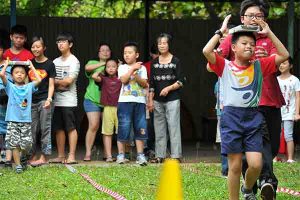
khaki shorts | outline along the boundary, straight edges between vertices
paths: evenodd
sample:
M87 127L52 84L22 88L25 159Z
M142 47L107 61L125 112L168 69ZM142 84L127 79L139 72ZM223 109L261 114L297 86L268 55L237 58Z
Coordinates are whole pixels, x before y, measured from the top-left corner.
M113 106L105 106L103 111L102 128L102 134L107 135L113 135L114 131L116 134L118 130L118 122L117 111L117 107Z

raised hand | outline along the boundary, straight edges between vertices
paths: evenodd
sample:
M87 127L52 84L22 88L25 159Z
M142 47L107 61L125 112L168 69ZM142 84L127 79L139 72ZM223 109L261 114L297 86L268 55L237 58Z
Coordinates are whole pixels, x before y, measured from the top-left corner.
M226 31L228 27L227 28L228 24L228 23L231 17L231 13L230 15L227 15L224 20L220 29L220 30L222 33L226 32Z
M265 34L266 36L270 31L271 33L271 31L268 25L265 21L256 19L253 20L263 29L257 33L261 34Z

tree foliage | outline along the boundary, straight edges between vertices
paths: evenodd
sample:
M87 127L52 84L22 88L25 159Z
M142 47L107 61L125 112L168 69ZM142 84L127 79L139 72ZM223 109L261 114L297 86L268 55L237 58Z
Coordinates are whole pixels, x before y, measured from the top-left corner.
M17 16L41 16L74 17L105 18L144 18L145 6L144 1L140 0L60 0L17 0ZM231 13L238 16L240 4L239 2L219 2L215 1L207 2L203 2L163 1L150 1L150 18L169 19L196 18L206 19L210 18L214 20L222 18L228 14ZM271 2L270 18L278 18L286 16L288 3L286 2ZM0 8L2 15L9 15L10 7L10 0L3 0L3 4L0 4ZM300 3L296 1L295 6L296 16L300 18Z

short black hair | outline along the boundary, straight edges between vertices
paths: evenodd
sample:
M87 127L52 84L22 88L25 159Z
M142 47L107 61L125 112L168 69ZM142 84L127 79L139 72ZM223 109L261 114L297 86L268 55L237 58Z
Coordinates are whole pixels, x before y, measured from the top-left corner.
M263 13L264 13L264 17L267 18L269 14L270 5L268 1L266 0L245 0L241 3L240 12L240 16L244 16L244 15L246 11L249 7L258 6Z
M244 31L246 32L237 32L232 34L232 38L231 42L232 44L236 44L236 43L240 37L245 36L253 38L253 39L256 44L256 38L254 34L252 33L254 32L248 32Z
M44 39L40 36L33 36L31 43L31 46L34 42L39 41L40 41L45 48L45 43Z
M73 36L68 32L62 32L60 33L59 33L56 39L56 41L63 41L67 40L69 43L73 43L74 41Z
M10 33L11 35L16 34L25 35L23 36L27 37L27 30L26 26L18 24L16 25L12 27L11 26Z
M11 69L11 74L13 74L13 70L14 72L15 68L19 68L17 67L22 68L26 71L25 72L27 76L29 70L27 66L23 65L13 65Z
M136 53L139 53L138 43L136 42L129 41L125 43L123 47L123 51L125 48L126 47L133 47L134 48Z

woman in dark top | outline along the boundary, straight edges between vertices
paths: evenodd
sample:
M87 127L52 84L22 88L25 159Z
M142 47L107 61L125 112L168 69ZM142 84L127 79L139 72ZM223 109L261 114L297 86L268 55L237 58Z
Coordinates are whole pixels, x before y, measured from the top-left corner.
M33 37L32 42L31 50L35 58L32 61L32 63L36 69L42 79L41 85L39 83L38 90L33 94L32 101L32 131L33 143L32 150L33 156L30 162L30 164L34 166L38 166L47 163L47 156L51 155L52 150L51 141L51 132L52 110L52 100L54 93L54 79L56 75L55 67L52 61L47 58L44 54L44 52L46 49L43 38L41 37ZM36 155L37 135L40 131L41 135L41 154L39 160ZM28 75L30 80L34 82L34 74L29 70Z
M170 52L171 40L171 35L163 33L157 38L157 43L160 56L154 60L151 65L150 86L149 93L150 91L148 109L154 111L155 146L156 159L153 162L162 162L166 156L167 140L167 129L169 133L171 146L171 158L177 159L179 160L182 156L181 136L180 119L180 97L179 90L183 85L184 80L179 59Z

